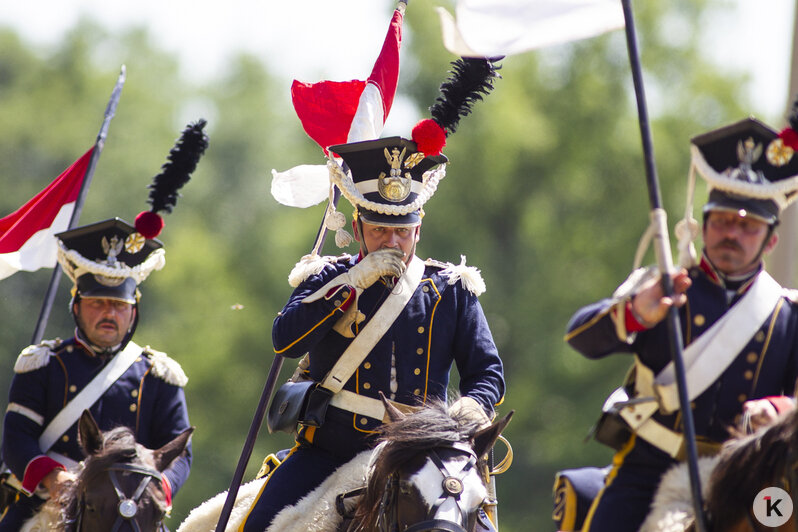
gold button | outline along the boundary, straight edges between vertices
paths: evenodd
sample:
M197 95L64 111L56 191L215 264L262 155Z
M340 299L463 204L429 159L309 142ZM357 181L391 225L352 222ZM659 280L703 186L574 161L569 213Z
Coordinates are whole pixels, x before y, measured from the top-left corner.
M418 368L414 369L414 375L419 375L421 372L422 371Z
M371 368L371 364L369 362L365 362L363 365L364 369L369 369Z
M422 355L424 352L423 348L419 348L416 350L417 354Z
M341 307L339 306L343 303L341 301L336 299L333 303L335 307Z
M69 436L65 434L66 435L63 435L61 439L62 439L63 442L68 442L69 440Z
M422 288L423 292L429 292L429 286L425 285Z
M750 370L746 370L744 373L744 378L747 380L751 380L753 377L753 372Z
M690 405L692 410L693 408L693 411L696 407L696 406L695 402L691 402Z
M371 387L370 383L367 382L363 384L363 388L367 390L371 388Z
M140 358L139 356L136 360L136 362L141 362L142 360L141 356Z
M421 395L421 390L419 389L415 389L413 393L415 394L413 395Z
M747 362L752 364L756 362L758 359L758 354L755 352L751 352L747 354L746 358Z
M697 270L693 270L690 272L690 276L693 278L697 278L698 276L698 270L696 269Z
M743 403L746 401L747 397L745 394L740 394L738 397L738 401L741 403Z
M421 326L417 328L418 332L419 333L424 333L425 330L423 326Z
M360 418L359 422L360 422L361 425L366 425L368 422L369 421L365 418Z
M135 389L131 391L131 397L135 397L134 398L138 397L138 390L135 390Z
M136 404L134 403L132 404L131 404L129 409L130 409L131 412L135 412L137 408Z
M754 338L755 340L756 341L760 343L764 341L765 337L765 333L762 331L758 331L755 336Z
M66 351L69 353L73 352L74 347L72 345L68 345L70 346L67 346Z
M694 324L699 327L704 325L706 321L705 317L703 315L699 314L694 317Z
M77 389L76 385L70 385L69 388L69 392L73 393L77 391Z
M341 297L343 297L345 299L349 298L350 292L345 290L346 291L341 292Z

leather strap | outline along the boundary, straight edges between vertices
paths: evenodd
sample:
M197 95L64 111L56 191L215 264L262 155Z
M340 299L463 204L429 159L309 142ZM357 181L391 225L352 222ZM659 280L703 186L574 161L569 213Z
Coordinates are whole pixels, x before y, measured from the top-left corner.
M320 385L335 393L340 392L345 384L376 344L388 330L405 307L420 283L425 267L424 261L414 256L405 272L400 278L394 289L386 299L368 323L355 337Z
M688 394L691 401L695 399L720 377L773 312L781 298L783 289L767 272L762 271L744 296L711 327L684 349L683 358L686 370L686 378ZM676 411L680 408L672 361L654 378L654 387L663 409L668 413Z
M338 408L357 414L386 422L390 420L384 405L381 400L369 397L345 390L342 390L333 395L330 404ZM418 407L414 407L409 405L392 401L392 404L398 409L404 413L409 413L418 410Z
M80 393L79 393L52 419L39 438L40 449L45 452L49 450L58 438L66 432L79 418L83 411L91 407L108 389L136 360L142 354L142 348L130 340L125 348L112 358L102 371L95 376Z

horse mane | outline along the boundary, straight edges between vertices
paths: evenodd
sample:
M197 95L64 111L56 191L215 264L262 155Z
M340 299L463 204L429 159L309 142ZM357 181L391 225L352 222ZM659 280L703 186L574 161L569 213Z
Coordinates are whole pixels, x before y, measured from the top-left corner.
M121 426L103 433L103 441L102 448L98 453L90 455L82 462L82 467L75 482L68 486L60 496L57 502L64 508L63 517L63 523L68 526L74 526L79 516L81 495L85 488L106 472L108 468L115 464L122 463L140 463L151 467L153 464L147 463L145 455L140 452L142 446L137 443L133 431L127 427ZM149 483L145 490L162 512L166 507L162 497L155 489L153 483Z
M392 474L406 465L414 461L431 449L450 445L454 443L468 443L479 429L478 424L461 416L453 416L448 413L448 405L446 400L430 400L421 409L398 420L382 425L378 431L379 449L375 453L369 472L366 491L357 506L350 530L360 531L376 529L376 524L382 511L382 502L386 487Z
M750 435L733 438L725 443L719 455L718 462L709 480L709 493L706 503L708 513L716 530L727 530L744 516L756 494L763 488L771 486L786 486L798 463L798 408L779 417L774 423Z

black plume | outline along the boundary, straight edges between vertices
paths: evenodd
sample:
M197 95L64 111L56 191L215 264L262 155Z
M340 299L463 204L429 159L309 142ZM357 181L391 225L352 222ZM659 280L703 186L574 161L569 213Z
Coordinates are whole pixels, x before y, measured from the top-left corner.
M492 59L484 58L469 58L463 57L451 63L450 77L440 85L441 94L430 109L432 119L440 125L447 135L455 132L460 118L469 114L474 103L483 99L493 88L494 79L501 78L497 71L501 66L495 66Z
M179 196L178 190L188 182L192 173L195 169L200 158L208 146L209 140L203 129L207 123L203 118L194 123L188 125L175 145L170 151L166 162L161 168L161 173L154 177L152 183L148 187L150 191L148 202L152 207L152 212L166 211L170 214Z

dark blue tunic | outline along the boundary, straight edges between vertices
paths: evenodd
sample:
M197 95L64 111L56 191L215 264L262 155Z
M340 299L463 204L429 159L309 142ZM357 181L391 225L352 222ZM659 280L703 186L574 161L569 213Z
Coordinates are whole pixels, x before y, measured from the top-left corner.
M39 448L38 440L44 429L63 407L89 383L93 377L105 367L106 363L73 338L53 347L48 356L42 360L40 367L14 375L9 392L9 406L4 418L2 457L4 462L25 487L35 488L39 481L52 469L52 465ZM178 366L164 355L144 348L141 355L90 409L101 430L107 430L122 425L134 430L137 441L149 448L160 448L190 426L183 387L176 383L175 372L185 378ZM178 458L164 473L174 495L188 478L191 464L191 449L189 444L186 454ZM82 460L84 456L78 444L76 422L53 444L52 451L76 461Z
M793 394L798 373L798 311L794 292L786 291L773 312L717 380L692 402L696 435L699 443L720 443L729 438L729 428L738 425L744 401L772 396ZM677 461L638 436L615 458L620 465L612 475L614 479L602 494L590 528L591 532L637 530L663 472ZM664 321L652 328L632 334L625 341L619 338L610 314L618 309L616 301L604 300L579 310L570 321L566 338L571 346L588 358L598 358L618 352L634 353L656 374L671 361L667 327ZM679 313L684 342L687 346L710 327L739 300L752 283L752 279L730 295L709 264L706 260L689 270L692 284L687 293L687 301ZM682 433L679 411L671 414L656 413L653 418L671 430ZM638 510L639 520L630 514L632 506Z

